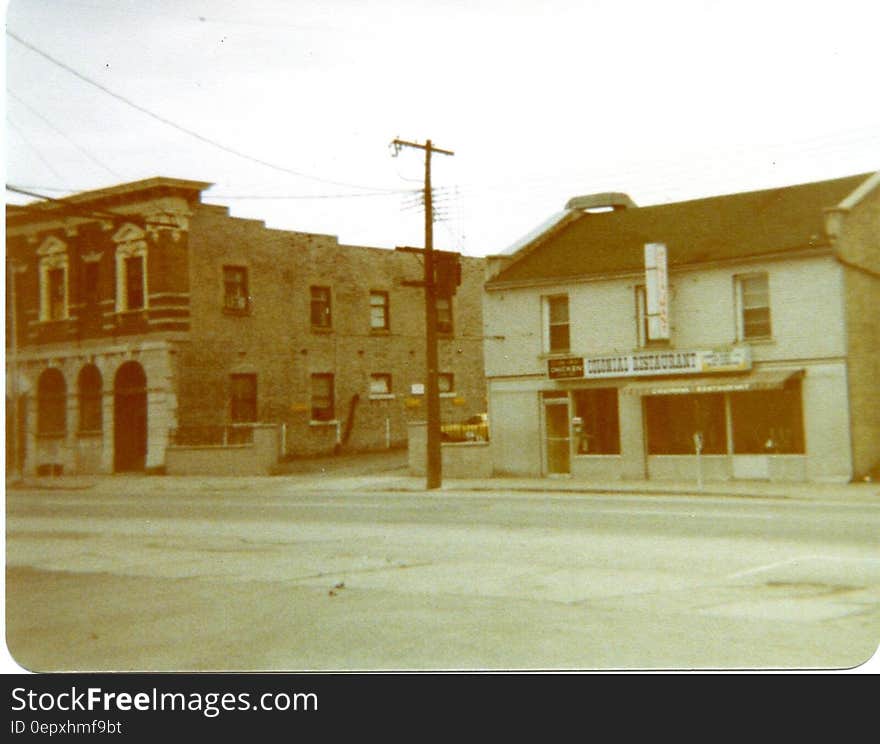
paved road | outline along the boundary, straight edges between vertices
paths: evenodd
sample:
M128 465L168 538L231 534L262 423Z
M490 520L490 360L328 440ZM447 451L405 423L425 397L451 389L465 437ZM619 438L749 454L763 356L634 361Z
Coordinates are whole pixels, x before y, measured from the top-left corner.
M109 481L89 490L15 490L7 493L7 641L19 664L34 670L224 670L735 668L837 668L858 665L873 654L880 640L880 504L869 502L793 501L705 496L584 494L529 492L421 492L345 490L342 482L291 476L261 480L140 479Z

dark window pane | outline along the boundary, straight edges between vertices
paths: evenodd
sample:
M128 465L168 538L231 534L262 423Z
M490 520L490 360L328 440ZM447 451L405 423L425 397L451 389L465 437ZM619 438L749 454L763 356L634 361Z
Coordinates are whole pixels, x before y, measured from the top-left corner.
M618 408L618 393L615 388L578 391L574 392L575 416L581 420L580 433L576 434L576 450L578 454L598 454L607 455L620 453L619 419Z
M781 390L753 391L731 394L731 403L734 450L735 454L801 454L805 452L802 414L801 385L798 381Z
M702 454L727 454L724 400L722 394L707 394L689 395L649 396L645 403L649 455L676 455L695 454L694 434L698 432L703 436Z
M253 422L257 420L257 391L256 374L236 374L231 376L231 419L233 423Z
M125 258L126 301L127 309L132 310L144 308L144 288L143 257L139 256Z
M568 324L562 325L550 325L550 351L567 351L570 345L569 330Z
M232 267L228 266L223 268L224 278L224 308L228 310L239 312L247 310L249 305L249 299L247 277L247 269L244 267Z
M330 328L332 325L330 292L329 288L325 287L311 287L311 326L321 328Z
M312 397L311 414L312 420L319 421L330 421L334 419L334 409L333 374L314 374L311 378L311 393Z
M48 273L49 293L49 320L60 320L65 318L66 312L66 270L62 268L50 269Z

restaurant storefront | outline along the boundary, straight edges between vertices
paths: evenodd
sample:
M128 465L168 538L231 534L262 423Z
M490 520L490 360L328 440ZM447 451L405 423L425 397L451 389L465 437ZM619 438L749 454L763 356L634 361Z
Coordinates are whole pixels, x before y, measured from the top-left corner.
M788 367L753 368L748 347L720 351L710 350L644 352L611 357L554 359L548 363L548 378L555 388L541 391L544 440L543 472L548 475L572 475L594 478L619 478L622 470L642 470L642 477L685 480L693 477L699 465L700 477L799 480L805 477L806 456L802 383L805 369Z

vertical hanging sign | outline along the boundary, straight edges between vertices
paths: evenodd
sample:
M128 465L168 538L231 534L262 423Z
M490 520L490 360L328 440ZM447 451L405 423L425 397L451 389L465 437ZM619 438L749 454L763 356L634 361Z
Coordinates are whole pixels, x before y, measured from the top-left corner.
M670 338L669 321L669 303L666 248L665 244L657 243L647 243L645 247L646 293L646 306L648 325L648 340L661 340Z

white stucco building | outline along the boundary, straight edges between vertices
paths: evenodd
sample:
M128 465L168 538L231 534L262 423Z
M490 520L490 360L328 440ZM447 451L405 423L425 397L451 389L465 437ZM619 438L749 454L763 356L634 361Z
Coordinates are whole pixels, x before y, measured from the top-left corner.
M693 479L698 471L706 479L752 478L789 481L846 481L876 473L880 457L880 174L866 174L835 180L642 208L621 193L572 198L566 209L504 255L492 257L484 295L485 354L493 467L497 474L564 476L587 479Z

